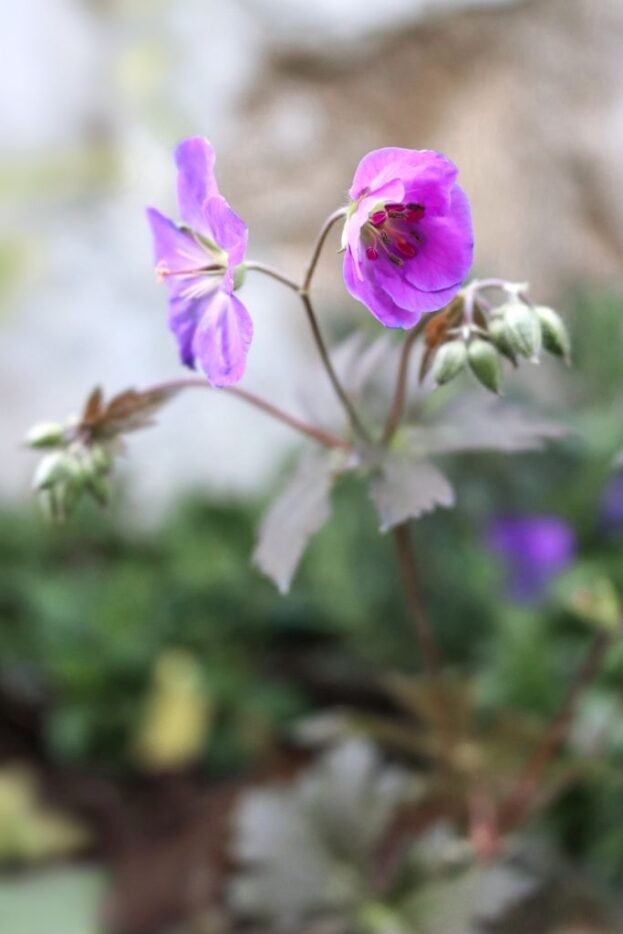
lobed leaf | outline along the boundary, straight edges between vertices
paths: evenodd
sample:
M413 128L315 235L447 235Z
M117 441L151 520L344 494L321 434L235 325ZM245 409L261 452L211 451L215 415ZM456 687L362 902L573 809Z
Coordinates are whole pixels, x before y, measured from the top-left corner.
M380 531L384 532L410 519L415 519L439 506L450 507L454 504L454 491L445 476L431 463L409 452L389 453L378 471L373 477L370 490L371 497L376 507L380 521Z
M564 426L532 414L516 406L478 396L471 396L461 400L458 404L445 407L438 415L438 423L418 426L410 426L404 431L403 436L410 450L422 457L432 454L479 450L496 450L510 452L542 449L546 441L562 438L567 432Z
M324 452L300 462L295 472L277 498L270 507L261 524L253 561L263 573L274 581L281 593L288 592L291 581L311 537L323 526L330 516L330 495L333 482L333 458Z

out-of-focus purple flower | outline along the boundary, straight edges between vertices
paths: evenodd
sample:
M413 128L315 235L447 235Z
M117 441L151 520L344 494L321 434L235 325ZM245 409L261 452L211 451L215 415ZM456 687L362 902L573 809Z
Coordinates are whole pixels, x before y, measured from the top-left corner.
M213 386L226 386L239 380L244 372L247 354L253 333L252 321L245 307L234 294L235 269L243 260L247 243L247 227L219 193L214 171L215 152L206 138L194 137L181 141L175 152L178 175L177 185L179 213L183 223L179 226L153 208L146 210L153 234L156 271L169 290L169 324L177 339L182 362L192 368L198 362Z
M574 561L576 550L576 540L574 532L567 522L556 515L501 516L495 519L488 528L486 537L489 547L505 561L508 577L508 589L511 596L520 602L529 603L537 601L544 593L551 581Z
M623 532L623 471L612 476L604 490L601 497L599 512L601 526L609 533L615 535Z
M457 293L471 266L473 254L473 232L468 198L456 181L458 171L455 165L439 152L391 147L371 151L359 162L349 194L352 200L343 232L344 262L344 279L349 292L365 305L385 326L410 328L417 323L423 313L439 309L448 303Z

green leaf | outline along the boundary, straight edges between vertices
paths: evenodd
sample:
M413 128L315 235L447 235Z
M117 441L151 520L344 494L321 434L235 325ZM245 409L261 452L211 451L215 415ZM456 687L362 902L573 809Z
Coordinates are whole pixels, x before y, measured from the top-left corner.
M310 539L328 520L331 508L330 495L333 483L333 472L334 462L330 455L323 453L302 461L277 498L270 507L261 524L253 561L263 573L274 581L281 593L286 593L289 589L291 581Z
M468 396L463 396L459 402L441 409L434 424L407 427L402 434L404 441L411 451L423 458L432 454L478 450L521 451L541 449L547 440L562 438L567 432L563 426L515 406L489 398L480 393Z
M372 478L370 490L371 497L376 507L380 522L380 531L384 532L410 519L415 519L439 506L450 507L454 505L454 491L445 477L433 464L407 452L393 453L388 454L378 471Z

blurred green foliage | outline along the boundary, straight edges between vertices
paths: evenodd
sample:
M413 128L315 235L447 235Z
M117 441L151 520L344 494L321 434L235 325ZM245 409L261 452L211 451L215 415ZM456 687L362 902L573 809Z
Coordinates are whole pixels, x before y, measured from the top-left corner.
M106 515L86 506L66 526L48 526L32 506L0 513L0 687L8 697L41 699L44 749L54 759L129 768L159 662L170 650L188 653L198 662L200 696L211 712L199 761L215 775L239 769L270 749L302 713L373 691L390 669L418 670L418 654L404 606L391 538L379 537L372 507L356 478L337 486L332 522L314 540L290 596L283 598L249 565L260 504L221 503L197 496L186 499L153 531L135 530L119 508ZM568 440L530 455L463 455L445 464L459 493L457 510L437 512L414 525L414 536L423 590L446 657L454 668L476 676L481 704L492 709L510 708L542 718L554 711L593 634L554 594L541 608L512 607L504 597L502 571L481 542L484 525L497 511L557 512L571 523L579 536L581 558L623 593L623 531L606 530L599 516L600 498L623 442L619 401L623 395L621 300L581 298L572 321L575 369L555 371L546 405L571 425ZM622 743L610 750L614 767L586 780L558 804L550 820L571 852L584 854L609 874L623 870L623 791L620 778ZM623 667L623 648L616 645L590 703L617 711ZM532 393L529 380L515 386L518 395ZM608 724L598 740L608 745Z

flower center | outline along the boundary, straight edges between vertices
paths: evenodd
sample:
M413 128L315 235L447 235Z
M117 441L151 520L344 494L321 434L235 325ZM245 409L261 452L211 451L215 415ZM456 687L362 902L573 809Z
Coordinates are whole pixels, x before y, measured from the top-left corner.
M205 256L205 261L198 261L197 250L190 247L187 251L182 247L178 247L177 254L180 260L179 265L172 268L166 260L161 260L156 267L156 274L159 281L164 282L171 279L180 283L188 283L180 289L179 297L185 299L197 299L209 294L219 287L227 268L228 258L227 253L215 244L188 228L188 233Z
M384 256L395 265L402 266L406 260L413 259L418 253L424 238L418 227L418 222L425 216L425 207L417 203L399 203L389 202L371 212L367 221L361 229L361 237L368 260L375 261Z

